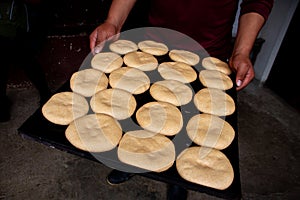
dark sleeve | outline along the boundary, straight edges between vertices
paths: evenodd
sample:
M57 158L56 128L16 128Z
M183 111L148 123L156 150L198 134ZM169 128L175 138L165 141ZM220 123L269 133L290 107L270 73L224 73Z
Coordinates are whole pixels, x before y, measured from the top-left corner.
M263 16L266 21L272 9L274 2L274 0L243 0L241 4L240 16L247 13L251 12L255 12Z

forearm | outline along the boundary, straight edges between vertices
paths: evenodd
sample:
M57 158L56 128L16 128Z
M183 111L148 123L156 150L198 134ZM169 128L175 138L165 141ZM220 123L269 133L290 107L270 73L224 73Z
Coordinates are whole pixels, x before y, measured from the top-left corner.
M238 54L246 55L250 55L254 42L265 21L265 19L260 15L256 13L248 13L241 16L239 22L238 30L235 42L233 53L233 55L240 55Z
M106 22L113 24L116 28L120 31L128 16L136 1L137 0L113 0L107 17Z
M255 75L254 69L250 59L250 55L254 42L265 21L264 17L257 13L252 12L244 14L240 17L238 30L234 47L231 58L229 60L230 67L236 72L236 80L237 90L241 90L249 84Z

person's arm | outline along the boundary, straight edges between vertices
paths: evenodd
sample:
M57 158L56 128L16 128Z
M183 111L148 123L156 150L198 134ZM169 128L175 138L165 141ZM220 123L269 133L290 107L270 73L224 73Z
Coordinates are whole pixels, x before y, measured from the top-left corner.
M95 53L99 53L101 50L103 46L102 42L119 33L120 33L121 29L125 22L128 16L136 1L137 0L113 0L109 10L107 18L104 23L98 26L90 35L90 47L91 51Z
M258 34L265 22L265 18L259 14L254 12L250 12L245 14L240 17L239 22L238 30L234 47L231 57L229 61L230 66L236 73L236 80L237 90L241 90L245 87L251 82L255 75L254 69L250 59L250 55L253 45Z

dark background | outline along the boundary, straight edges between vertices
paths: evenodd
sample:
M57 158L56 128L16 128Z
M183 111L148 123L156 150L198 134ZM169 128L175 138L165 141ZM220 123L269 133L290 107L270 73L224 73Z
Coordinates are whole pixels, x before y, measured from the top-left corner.
M48 14L48 22L50 26L47 32L51 35L58 34L74 34L82 32L90 32L94 30L94 28L105 20L109 9L111 4L111 0L84 0L86 1L78 0L46 0L45 3ZM133 9L130 13L122 29L125 30L132 28L144 26L147 20L147 11L150 0L144 0L140 1L137 1Z
M57 84L62 84L63 80L67 80L72 73L77 70L84 58L89 52L89 35L94 29L97 26L105 20L112 0L44 0L45 5L44 10L46 18L41 19L41 24L48 36L48 40L42 53L41 58L42 63L50 82L54 82ZM297 61L300 43L299 38L300 32L299 27L300 13L298 5L283 41L268 78L263 86L270 89L274 92L286 102L300 112L300 85L299 81L300 67ZM150 0L139 0L135 5L123 27L122 31L133 28L147 26L147 12ZM256 57L260 50L264 42L263 38L257 39L252 52L252 61L255 62ZM21 80L20 76L24 76L18 72L13 72L14 76L12 79L17 80ZM63 68L57 65L57 63L64 65ZM69 47L71 44L73 48L71 52ZM49 54L53 56L49 60Z
M300 76L300 67L296 61L299 53L298 49L300 45L300 41L299 37L300 33L299 23L300 17L299 5L298 5L283 41L268 78L264 85L264 86L269 88L282 98L285 101L300 112L300 89L297 87L300 86L299 80ZM54 0L50 2L51 7L50 20L52 27L49 32L49 34L74 34L82 32L90 32L99 24L104 21L111 3L111 0L89 0L85 1L77 0ZM149 0L136 1L137 2L124 25L123 30L125 30L146 25L147 17L147 8L149 8ZM256 57L259 52L264 40L263 38L259 38L254 45L252 57L252 61L255 62Z
M299 21L300 23L300 6L298 2L298 5L291 21L278 53L275 60L268 78L264 86L268 87L281 97L289 104L300 112L300 88L299 90L300 82L300 65L298 61L299 60L300 32Z

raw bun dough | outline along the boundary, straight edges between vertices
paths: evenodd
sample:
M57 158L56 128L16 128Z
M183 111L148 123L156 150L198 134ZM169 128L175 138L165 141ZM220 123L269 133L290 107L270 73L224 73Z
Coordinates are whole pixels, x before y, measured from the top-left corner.
M150 40L146 40L138 43L138 46L141 51L157 56L161 56L167 54L168 52L168 48L165 44L158 42Z
M122 67L112 72L109 76L109 82L112 88L116 88L125 90L133 94L140 94L144 92L149 89L150 85L150 80L148 76L142 71L138 69L129 67Z
M114 70L119 68L123 65L123 61L122 57L118 54L113 52L102 52L95 55L94 56L91 61L91 64L92 68L99 70L105 73L110 73Z
M111 150L115 148L118 144L122 136L122 130L120 125L118 121L117 121L112 117L108 115L104 114L89 114L77 119L70 123L65 132L65 135L68 141L75 147L84 151L93 152L103 152Z
M89 105L86 99L82 96L78 94L71 92L61 92L55 94L43 105L42 109L42 113L45 118L51 122L60 125L67 125L77 118L81 117L87 114L89 109Z
M176 80L184 83L188 83L192 82L197 79L197 74L195 70L189 65L181 62L164 62L158 65L158 71L163 78L169 80Z
M169 52L169 56L173 61L182 62L187 64L193 66L197 65L200 61L200 57L196 54L190 51L184 50L183 50L174 49Z
M227 75L230 75L232 72L228 64L225 62L215 57L205 57L202 61L202 65L205 69L212 70L216 70L221 72Z
M233 87L233 83L230 77L227 75L223 73L216 70L201 70L199 74L199 79L202 84L206 87L219 89L223 90L227 90L232 88Z
M179 174L182 178L188 181L205 186L220 190L223 190L227 188L232 184L234 177L234 172L231 164L228 158L220 151L215 149L203 147L189 147L179 154L176 160L176 167Z
M134 166L151 171L160 172L164 171L170 168L174 164L175 160L175 147L172 141L164 135L158 134L144 130L138 130L134 131L130 131L124 134L119 144L118 149L118 157L120 161L130 165Z
M224 116L231 115L235 110L235 103L231 96L227 95L223 90L212 88L206 88L199 90L194 96L194 103L198 110L202 112L219 116Z
M130 117L134 112L136 107L136 101L133 95L130 93L124 90L113 88L112 88L100 91L93 96L92 97L90 101L91 109L96 113L102 113L107 114L119 120L125 119Z
M124 40L120 39L120 40L115 41L109 45L109 49L113 52L123 55L127 53L137 51L138 49L138 48L137 44L132 41L128 40Z
M150 88L150 93L153 98L158 101L161 101L170 103L176 106L179 106L187 104L192 100L193 94L192 89L183 83L175 80L162 80L164 81L159 81L154 83Z
M158 65L158 61L153 55L143 52L130 52L132 53L128 53L122 58L124 59L124 63L129 67L137 68L143 71L151 71L156 69Z
M179 109L175 106L169 103L163 102L150 102L145 104L137 110L136 115L136 117L138 124L146 130L162 134L168 136L176 135L182 128L183 126L183 118L181 113Z
M227 148L232 142L235 136L235 132L231 125L229 123L217 116L208 114L200 114L193 116L188 122L186 128L187 133L189 137L192 141L198 145L202 146L209 147L221 150Z
M72 91L86 97L89 97L93 95L99 91L107 88L108 84L108 79L105 73L95 69L90 68L88 69L84 69L76 72L72 74L70 81L70 87Z

